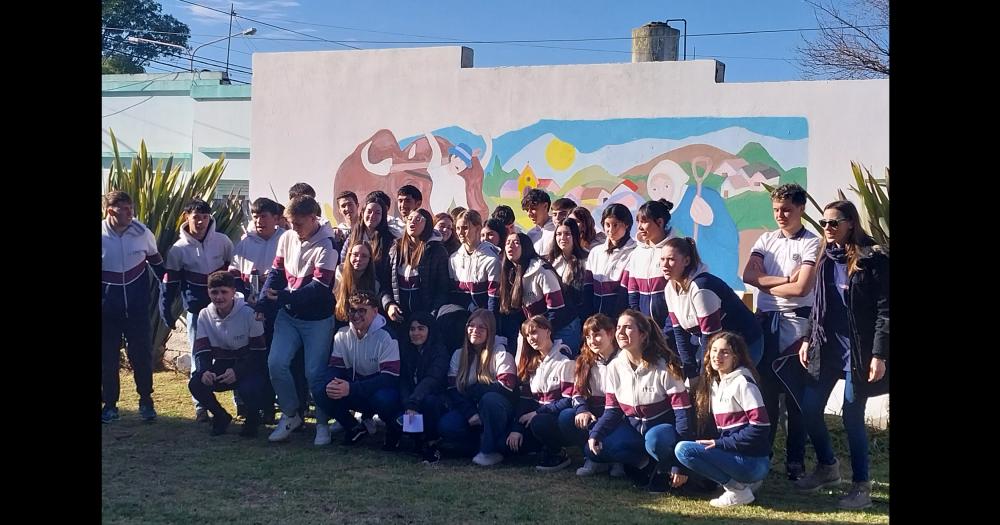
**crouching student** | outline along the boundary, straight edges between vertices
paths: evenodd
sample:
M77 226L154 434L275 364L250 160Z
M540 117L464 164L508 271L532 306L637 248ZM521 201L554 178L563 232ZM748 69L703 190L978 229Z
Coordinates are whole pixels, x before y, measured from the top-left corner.
M197 338L194 344L194 356L199 366L189 382L189 391L212 416L211 436L224 434L233 418L219 403L214 392L236 390L247 407L247 415L240 436L255 437L261 420L260 411L267 400L265 395L267 384L266 346L263 323L256 319L256 312L237 295L235 277L226 271L216 271L208 276L207 289L211 303L198 314Z
M675 449L676 458L688 468L721 484L726 492L709 502L714 507L727 507L751 503L755 499L753 491L767 475L770 462L769 419L758 384L759 379L743 337L733 332L723 331L713 336L709 344L709 351L705 353L701 380L698 384L695 396L699 426L704 427L713 419L718 430L716 439L703 439L679 442Z
M516 381L516 369L513 355L506 351L506 339L496 336L496 323L493 313L485 309L477 309L470 316L466 326L466 335L462 347L453 352L448 373L448 401L451 409L439 421L439 432L444 442L461 452L468 453L479 450L472 461L481 466L489 466L502 462L509 425L513 416L516 400L514 392Z
M662 334L651 320L637 311L628 309L618 319L616 338L622 350L609 366L605 380L605 411L590 432L586 457L599 462L622 462L626 472L637 487L653 493L664 493L671 487L677 488L687 482L687 474L675 463L674 448L678 441L693 439L689 426L691 406L679 358L667 345Z
M562 410L570 408L572 403L573 373L574 361L566 356L570 349L560 342L552 342L552 324L543 315L534 315L522 324L520 348L517 355L519 388L520 395L516 417L506 441L507 449L513 453L534 451L541 449L542 453L536 469L542 471L558 471L568 466L571 461L564 450L558 424L559 415Z
M604 385L608 366L619 353L619 348L614 336L615 322L605 315L598 313L588 318L583 325L583 333L584 341L579 354L575 361L572 406L560 412L558 424L563 445L581 447L585 451L589 433L597 420L604 413L605 399ZM624 477L623 464L598 463L585 456L584 465L576 470L577 476L589 476L610 470L611 477Z
M345 429L344 443L352 446L370 433L350 412L375 413L386 423L386 439L388 443L398 442L401 429L395 420L400 411L399 387L400 361L398 344L384 328L387 320L378 313L378 302L372 292L360 291L349 297L349 326L343 327L335 334L332 351L323 381L314 384L312 393L317 406L331 416Z
M414 435L418 450L428 464L436 463L440 458L440 453L437 447L438 435L437 426L441 416L445 410L445 391L450 360L449 354L441 341L441 335L433 317L428 312L416 312L408 323L408 337L400 339L401 376L400 381L400 399L405 415L422 415L423 433ZM397 442L387 441L386 446L390 449L395 448Z

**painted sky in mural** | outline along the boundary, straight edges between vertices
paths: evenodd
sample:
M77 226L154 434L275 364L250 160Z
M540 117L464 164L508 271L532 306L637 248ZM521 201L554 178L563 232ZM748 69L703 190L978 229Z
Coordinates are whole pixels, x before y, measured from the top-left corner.
M710 270L738 290L745 289L738 275L753 242L763 231L775 228L767 192L763 186L795 182L807 187L806 175L808 128L805 117L751 117L743 118L662 118L587 120L545 120L492 138L473 129L454 126L426 132L422 135L398 138L389 130L381 129L358 144L354 152L342 163L334 178L335 192L353 188L381 189L392 195L402 184L415 184L425 196L423 205L435 213L459 205L486 213L502 203L513 207L522 226L530 226L520 207L520 199L525 188L541 187L554 198L567 197L591 209L598 220L602 211L612 203L622 203L634 211L646 200L664 198L674 203L671 224L682 235L696 238L700 252Z

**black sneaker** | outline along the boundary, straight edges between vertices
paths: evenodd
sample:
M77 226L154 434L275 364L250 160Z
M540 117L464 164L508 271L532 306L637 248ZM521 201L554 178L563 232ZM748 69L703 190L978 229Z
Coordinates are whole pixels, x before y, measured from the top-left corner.
M233 418L230 414L223 410L219 414L212 418L210 435L215 436L225 434L227 429Z
M247 417L245 420L239 433L240 437L245 437L252 438L257 437L260 423L260 416L256 414L256 417Z
M571 460L563 449L557 453L553 453L547 452L543 453L540 461L536 466L536 470L546 472L553 472L561 470L565 468L571 464Z
M441 458L441 454L439 449L434 445L428 445L423 448L421 455L422 457L422 463L429 465L433 465L439 462Z
M806 471L804 465L801 463L796 463L786 463L786 469L787 479L791 481L795 481L801 479L806 475Z
M212 420L207 410L203 408L196 409L196 418L195 418L198 423L207 423Z
M344 438L344 445L354 445L368 435L367 430L363 424L357 424L352 429L345 433Z
M139 406L139 412L142 422L152 422L156 420L157 416L152 399L146 398L148 399L140 399Z
M390 452L398 449L402 435L402 431L394 424L389 424L386 429L385 440L381 450Z
M650 458L646 466L640 469L640 468L630 465L624 465L624 469L627 477L632 481L634 487L641 489L645 489L649 485L650 479L656 467L656 461Z
M116 407L112 406L107 406L102 409L101 418L101 422L105 424L111 423L120 419L119 411Z
M663 494L669 492L671 487L670 474L669 472L654 472L649 479L648 485L645 487L650 494Z

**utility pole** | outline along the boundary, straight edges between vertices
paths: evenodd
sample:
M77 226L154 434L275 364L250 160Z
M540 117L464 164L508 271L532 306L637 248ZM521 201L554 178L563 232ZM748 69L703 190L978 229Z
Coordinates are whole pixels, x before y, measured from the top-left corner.
M225 72L228 79L228 73L230 53L230 49L232 34L232 28L233 18L236 14L234 10L234 4L231 4L230 18L229 31L229 38L227 38L227 44L226 67Z

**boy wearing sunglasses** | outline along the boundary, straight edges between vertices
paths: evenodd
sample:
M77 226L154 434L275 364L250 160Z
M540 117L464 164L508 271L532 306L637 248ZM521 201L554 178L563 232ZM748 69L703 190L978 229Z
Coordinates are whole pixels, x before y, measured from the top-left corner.
M775 189L771 194L773 216L778 226L777 230L764 233L755 243L743 274L743 282L758 288L756 316L761 325L764 338L764 352L757 368L761 376L761 390L770 421L777 422L779 415L779 394L786 393L787 426L786 441L786 469L789 480L796 480L804 476L805 432L800 409L787 393L805 379L803 371L794 358L801 342L809 333L809 316L814 297L813 288L816 262L820 245L820 237L805 229L802 222L807 196L806 191L798 184L785 184ZM769 434L770 442L773 447L777 425L772 423Z

